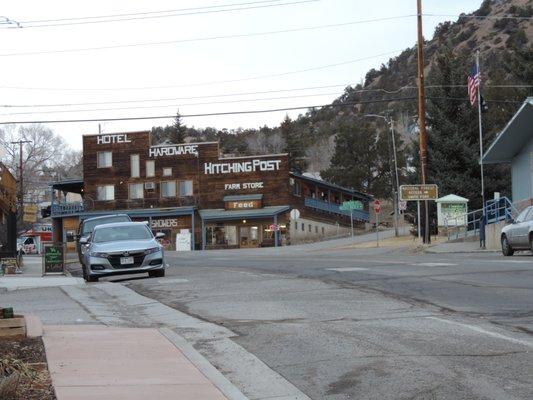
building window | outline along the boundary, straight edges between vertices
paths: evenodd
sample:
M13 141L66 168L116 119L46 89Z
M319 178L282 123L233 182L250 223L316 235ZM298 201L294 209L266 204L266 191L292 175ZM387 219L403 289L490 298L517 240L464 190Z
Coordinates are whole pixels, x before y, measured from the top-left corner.
M140 158L139 154L133 154L130 157L131 178L136 178L140 177Z
M312 227L310 223L308 226L308 231L311 232L312 231Z
M237 241L237 227L232 225L227 226L206 226L206 244L209 246L236 246L238 242Z
M326 234L325 233L325 229L326 228L322 227L322 235Z
M130 184L129 187L129 198L132 199L140 199L144 198L144 191L143 184L141 183L138 183L134 184Z
M103 185L101 186L97 186L97 200L102 201L107 201L114 200L114 185Z
M163 176L172 176L172 168L163 168Z
M315 226L315 234L318 234L318 226Z
M302 231L305 231L305 224L303 223L302 222L301 227Z
M301 196L301 185L299 181L294 181L293 190L293 194L296 196Z
M155 175L155 161L153 160L147 160L146 163L146 177L154 177Z
M179 195L180 197L193 196L193 181L191 180L187 180L185 181L179 181Z
M97 152L97 168L108 168L112 166L112 152L107 151L105 152Z
M174 181L164 181L160 183L161 191L161 197L167 198L172 197L176 197L176 182Z

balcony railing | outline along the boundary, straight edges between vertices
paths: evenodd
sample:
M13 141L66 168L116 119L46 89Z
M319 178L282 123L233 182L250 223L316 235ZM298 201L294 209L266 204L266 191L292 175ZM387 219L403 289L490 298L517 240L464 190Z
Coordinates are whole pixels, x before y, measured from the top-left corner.
M53 203L51 206L51 217L58 216L63 216L75 214L84 212L85 208L83 202L71 202L67 203Z
M305 200L305 206L323 211L341 215L350 217L350 211L340 210L340 206L338 204L326 202L324 201L312 198L306 197ZM353 210L353 219L366 222L369 222L369 213L363 210Z

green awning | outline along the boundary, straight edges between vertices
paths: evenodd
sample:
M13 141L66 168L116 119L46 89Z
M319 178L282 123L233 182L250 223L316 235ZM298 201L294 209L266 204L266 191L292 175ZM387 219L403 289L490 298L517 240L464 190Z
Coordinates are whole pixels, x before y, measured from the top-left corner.
M233 201L247 201L258 200L262 200L263 195L261 194L248 194L246 195L230 195L224 196L223 200L224 202Z
M290 210L290 205L285 205L283 206L271 206L258 209L233 210L217 209L209 209L199 210L199 213L202 220L207 221L224 220L247 219L259 219L274 218L274 216L284 213Z

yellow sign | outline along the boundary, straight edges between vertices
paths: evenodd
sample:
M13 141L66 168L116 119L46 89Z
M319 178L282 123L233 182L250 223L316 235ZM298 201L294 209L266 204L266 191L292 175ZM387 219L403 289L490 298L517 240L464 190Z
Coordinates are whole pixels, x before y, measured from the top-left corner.
M24 213L23 216L23 221L29 223L33 223L37 222L37 214L35 213Z
M404 185L400 186L400 200L405 201L413 201L436 200L438 197L438 189L437 185L433 184L427 184L425 185Z
M37 214L38 210L38 206L34 204L28 204L24 205L24 213L31 214Z

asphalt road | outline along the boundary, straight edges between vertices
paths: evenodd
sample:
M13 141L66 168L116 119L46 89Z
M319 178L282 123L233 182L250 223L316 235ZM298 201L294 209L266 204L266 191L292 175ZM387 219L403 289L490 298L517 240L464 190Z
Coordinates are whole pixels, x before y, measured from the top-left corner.
M236 341L313 399L532 399L533 394L533 257L526 254L504 259L499 253L479 254L412 254L400 249L334 249L322 245L289 248L199 252L167 255L170 266L165 279L144 279L125 280L129 287L144 295L203 319L219 324L237 333Z

